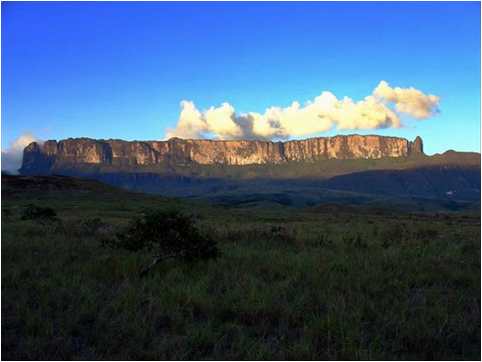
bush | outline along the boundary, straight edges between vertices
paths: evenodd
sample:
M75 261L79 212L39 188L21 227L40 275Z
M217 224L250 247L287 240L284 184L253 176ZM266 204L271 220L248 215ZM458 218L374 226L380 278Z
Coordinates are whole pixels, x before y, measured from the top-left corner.
M37 206L33 204L30 204L26 206L26 207L23 211L21 219L24 220L57 220L56 213L52 208L48 207L43 207Z
M116 234L116 239L109 244L114 247L121 248L134 252L143 250L152 253L154 257L154 262L140 273L142 277L154 266L161 261L170 258L176 258L189 262L208 259L217 257L219 252L215 241L200 233L193 220L192 217L184 215L176 211L148 211L142 216L132 221L125 230Z

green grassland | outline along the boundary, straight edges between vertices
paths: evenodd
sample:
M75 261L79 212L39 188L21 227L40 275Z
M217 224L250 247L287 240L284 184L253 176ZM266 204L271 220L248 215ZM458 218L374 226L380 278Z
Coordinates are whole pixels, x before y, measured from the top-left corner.
M2 358L10 360L29 359L386 359L430 359L455 360L480 359L480 214L460 213L414 213L345 205L322 205L306 208L279 206L216 206L205 203L125 192L90 181L75 181L65 178L45 178L43 184L33 177L21 184L2 178ZM103 236L119 231L146 208L153 209L179 209L194 216L200 229L216 240L222 254L218 259L189 264L174 260L164 262L143 279L137 274L151 259L150 255L113 249L103 246ZM60 221L22 220L22 211L31 203L54 209ZM104 225L94 229L90 220L99 217Z

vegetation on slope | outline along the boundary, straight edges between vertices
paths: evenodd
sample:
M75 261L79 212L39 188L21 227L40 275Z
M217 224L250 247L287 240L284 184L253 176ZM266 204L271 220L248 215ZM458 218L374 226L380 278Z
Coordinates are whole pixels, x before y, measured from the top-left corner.
M454 167L480 167L480 154L474 153L449 151L445 153L428 156L422 155L407 157L372 159L334 159L307 161L300 162L296 161L285 162L278 164L258 164L237 166L218 164L211 164L203 165L193 162L186 164L181 164L174 162L165 162L154 165L124 165L84 164L58 163L52 171L54 173L62 173L74 175L79 174L116 173L154 173L162 175L174 175L192 177L222 178L233 179L271 178L278 179L325 179L339 175L372 170L404 170L425 167L447 166Z
M17 188L14 180L2 186L2 353L4 359L445 359L480 359L480 215L462 214L411 214L361 208L356 206L324 205L306 209L276 208L220 208L198 203L119 191L90 181L76 181L70 186L59 186L72 179L57 178L50 190L43 185L41 193L35 178ZM131 220L141 215L146 208L158 210L177 209L195 216L198 227L218 242L221 254L218 259L188 265L177 260L163 262L145 278L139 278L138 270L151 260L150 254L142 251L135 253L103 247L102 240L127 226ZM38 222L34 219L22 220L22 214L29 204L54 210L60 222Z

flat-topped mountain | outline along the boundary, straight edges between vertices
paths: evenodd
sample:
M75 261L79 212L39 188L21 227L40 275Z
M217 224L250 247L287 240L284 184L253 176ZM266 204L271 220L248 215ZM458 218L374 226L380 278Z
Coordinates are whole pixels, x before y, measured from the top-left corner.
M423 143L419 136L412 143L404 138L373 136L350 135L346 136L324 137L289 141L285 142L249 141L198 140L173 138L166 141L142 141L98 140L85 138L69 139L58 141L53 140L47 141L42 145L34 142L25 148L22 169L23 173L39 172L45 173L59 165L96 164L119 166L149 166L168 163L175 165L193 163L204 165L229 165L278 164L290 161L308 161L332 159L378 159L390 157L406 157L423 154Z
M480 154L450 151L432 156L424 155L422 139L418 136L414 141L393 137L349 135L290 141L285 142L200 140L172 138L166 141L144 141L98 140L81 138L30 144L24 150L23 164L19 172L24 175L62 175L94 179L112 185L132 190L174 196L205 198L223 203L239 203L264 201L297 205L317 204L328 201L369 202L382 197L410 199L413 205L413 197L451 202L455 200L472 204L480 199Z

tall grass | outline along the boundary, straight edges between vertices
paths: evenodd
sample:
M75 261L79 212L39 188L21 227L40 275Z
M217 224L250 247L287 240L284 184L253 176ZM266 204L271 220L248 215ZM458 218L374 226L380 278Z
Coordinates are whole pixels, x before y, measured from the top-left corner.
M8 216L2 218L2 353L4 359L349 359L480 359L480 218L453 214L444 216L376 215L349 212L330 215L287 208L280 210L218 209L207 206L126 194L122 199L98 195L97 199L54 195L43 198L42 205L55 209L62 226L52 223L21 219L22 210L32 201L29 197L3 200L2 208ZM174 203L183 210L196 211L199 228L209 231L222 250L218 260L187 264L177 261L165 261L144 279L138 278L138 270L151 259L148 254L114 250L102 246L102 234L119 230L146 207L171 208Z

